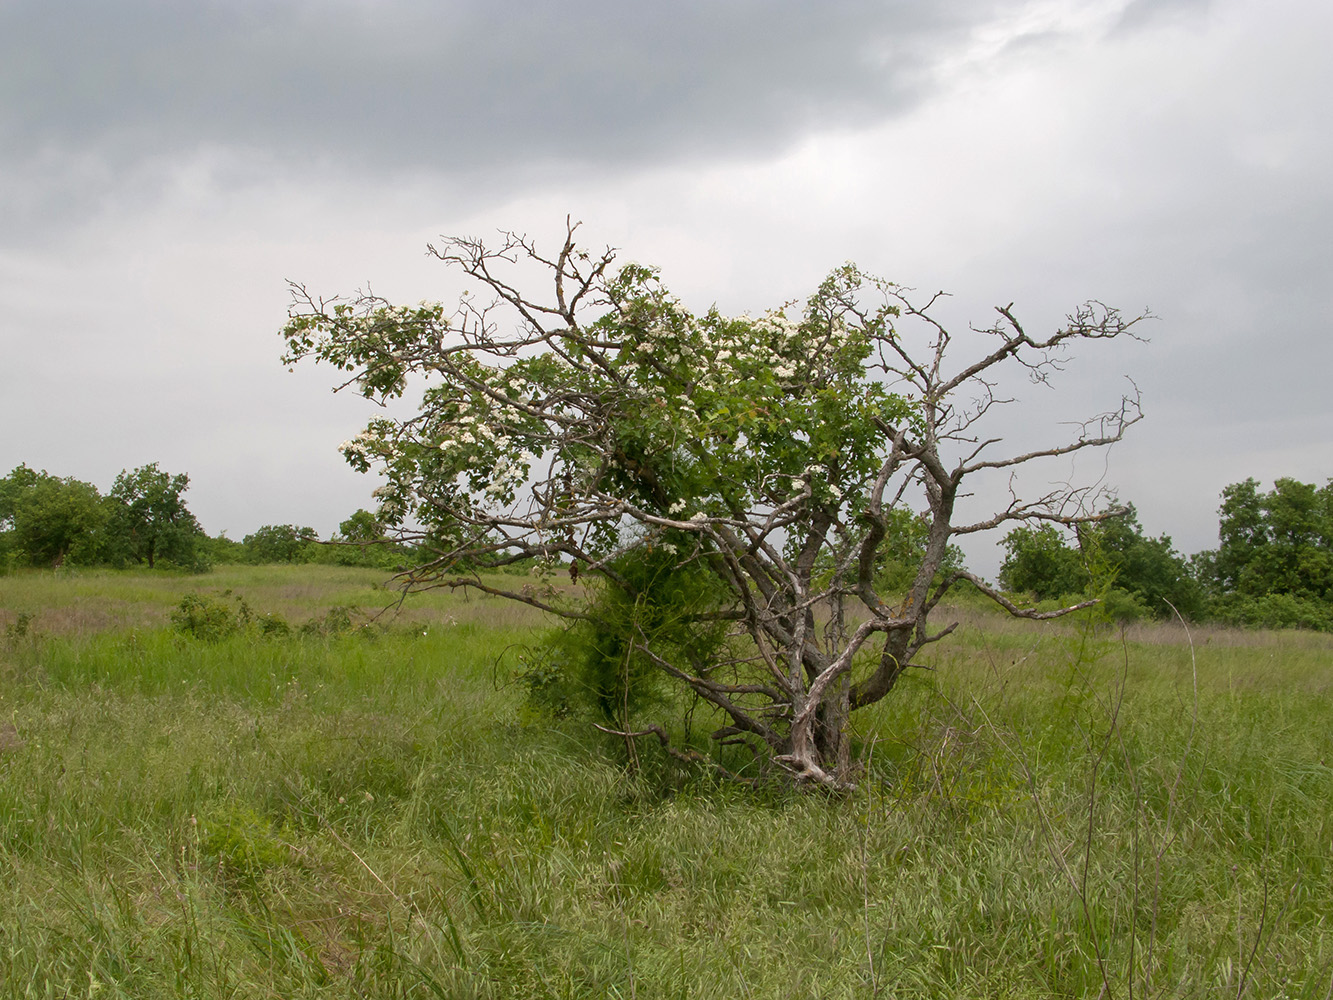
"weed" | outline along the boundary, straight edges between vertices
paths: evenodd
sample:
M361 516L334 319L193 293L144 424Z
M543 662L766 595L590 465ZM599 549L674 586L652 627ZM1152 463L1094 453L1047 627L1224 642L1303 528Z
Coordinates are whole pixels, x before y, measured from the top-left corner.
M29 637L31 624L35 617L33 613L26 611L19 611L15 616L14 620L6 625L4 632L7 643L13 646Z

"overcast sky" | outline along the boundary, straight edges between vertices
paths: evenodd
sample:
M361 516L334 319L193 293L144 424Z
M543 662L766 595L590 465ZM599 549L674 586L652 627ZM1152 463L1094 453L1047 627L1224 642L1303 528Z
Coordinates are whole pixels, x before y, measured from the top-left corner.
M1132 377L1148 415L1105 459L1046 469L1047 480L1102 481L1135 503L1150 534L1168 533L1184 553L1215 547L1219 490L1248 476L1324 482L1333 474L1333 107L1333 5L1326 0L883 0L501 3L439 0L229 0L218 2L0 0L0 475L22 462L109 488L117 472L153 461L192 478L188 501L208 532L239 538L265 523L308 523L328 535L376 485L346 468L335 448L362 426L365 404L331 393L332 371L278 365L289 278L329 296L369 284L390 299L452 298L459 288L423 250L442 234L484 235L510 227L551 245L572 213L589 243L662 268L666 281L691 307L756 312L808 292L845 259L911 287L952 292L944 316L962 329L1006 303L1038 333L1088 297L1157 316L1143 342L1086 347L1053 392L1028 386L996 425L1016 443L1058 440L1065 421L1113 406ZM972 564L990 575L999 559L974 541Z

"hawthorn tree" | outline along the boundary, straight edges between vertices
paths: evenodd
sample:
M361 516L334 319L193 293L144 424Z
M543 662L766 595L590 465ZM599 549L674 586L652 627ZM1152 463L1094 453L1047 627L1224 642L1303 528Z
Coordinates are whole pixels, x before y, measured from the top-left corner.
M883 698L922 649L951 633L956 623L933 629L928 618L951 588L964 580L1016 616L1047 619L1065 613L1024 610L963 568L945 570L955 537L1002 526L1043 522L1074 525L1098 518L1089 491L1070 488L1011 502L984 518L955 524L955 503L968 476L1110 445L1142 416L1134 395L1049 447L1005 455L980 426L997 402L997 373L1010 366L1041 382L1060 369L1070 344L1131 336L1139 321L1094 301L1078 307L1061 328L1044 337L1030 337L1008 305L985 330L968 331L968 359L952 363L953 336L910 291L845 264L805 299L753 317L691 312L667 292L654 269L580 248L571 225L557 255L544 255L528 237L506 232L493 247L469 238L451 238L429 252L477 283L485 297L465 294L454 311L430 302L401 307L370 294L325 301L294 284L283 363L314 357L348 374L343 386L379 402L420 389L420 405L406 418L376 418L340 449L354 468L382 473L377 519L435 556L402 576L405 588L462 587L521 601L564 618L621 628L631 654L714 705L726 719L713 738L744 743L800 781L839 787L851 780L850 715ZM921 506L922 543L905 593L882 590L877 574L903 508ZM519 585L486 571L531 558L577 582L573 587ZM537 271L550 282L545 296L521 289L517 275ZM594 621L607 606L634 612L619 624Z

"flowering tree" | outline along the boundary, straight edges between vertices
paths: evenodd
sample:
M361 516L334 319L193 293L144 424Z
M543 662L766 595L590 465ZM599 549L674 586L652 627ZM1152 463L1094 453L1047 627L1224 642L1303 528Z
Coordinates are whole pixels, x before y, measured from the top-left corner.
M717 707L727 719L714 738L745 742L802 781L836 786L850 780L847 723L852 713L885 697L921 649L952 632L954 624L932 631L927 618L953 586L965 580L1015 615L1038 619L1058 615L1020 609L966 570L944 571L954 536L1031 521L1075 524L1095 517L1085 492L1072 489L1011 503L981 521L954 524L955 502L966 476L1114 443L1141 414L1134 398L1088 422L1068 440L1019 455L993 455L999 441L979 439L976 426L996 402L993 373L1004 365L1022 366L1039 381L1058 369L1068 343L1128 336L1138 321L1095 302L1079 307L1053 335L1032 339L1006 306L993 327L975 333L982 352L959 367L946 362L953 337L907 290L846 265L834 271L807 300L752 317L689 312L665 290L653 269L581 249L572 225L557 256L544 256L528 238L507 232L492 248L474 239L450 239L430 252L480 284L488 298L464 296L454 312L434 303L399 307L372 295L324 302L295 285L284 362L313 357L351 374L344 384L375 400L401 396L415 376L424 380L420 406L408 419L377 418L341 449L354 468L383 472L378 518L436 556L404 576L405 587L465 587L522 601L563 617L588 620L598 609L585 587L506 586L484 571L532 558L641 604L649 596L632 564L647 559L712 583L707 600L687 603L666 642L650 615L633 619L628 650ZM923 506L924 546L906 593L882 593L876 569L907 504ZM511 275L537 266L552 281L548 297L531 297ZM680 629L724 632L721 643L681 642Z

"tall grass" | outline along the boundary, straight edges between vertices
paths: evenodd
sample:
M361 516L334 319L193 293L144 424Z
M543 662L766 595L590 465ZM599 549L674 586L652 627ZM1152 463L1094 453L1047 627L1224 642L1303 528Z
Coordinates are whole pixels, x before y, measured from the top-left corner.
M443 595L377 633L200 642L142 621L131 628L61 630L70 587L103 594L112 612L141 595L163 613L188 589L236 590L258 609L311 618L331 604L370 606L373 578L321 566L241 579L40 578L21 596L33 628L0 641L0 971L5 995L17 997L836 997L1329 996L1333 946L1328 927L1333 888L1333 674L1326 640L1217 632L1195 637L1193 656L1179 629L1118 637L1068 628L1040 630L979 616L856 726L864 774L858 793L839 798L717 783L642 744L632 772L622 744L577 721L552 722L526 709L511 676L514 644L532 640L534 623Z

